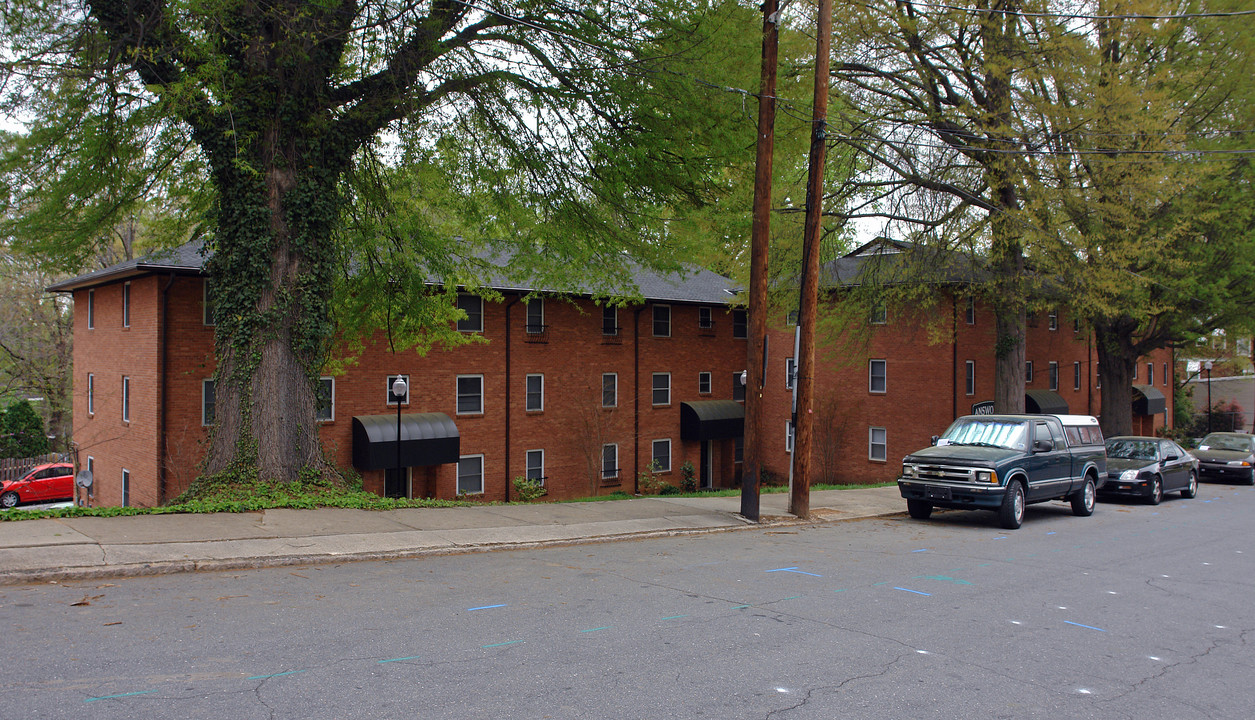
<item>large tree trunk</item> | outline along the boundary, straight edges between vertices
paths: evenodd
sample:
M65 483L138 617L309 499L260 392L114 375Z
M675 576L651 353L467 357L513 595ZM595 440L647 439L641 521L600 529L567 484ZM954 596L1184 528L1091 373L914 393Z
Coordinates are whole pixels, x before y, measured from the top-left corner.
M1100 426L1105 436L1110 437L1132 434L1132 373L1140 353L1131 340L1137 325L1130 321L1117 320L1113 321L1097 321L1093 323L1101 389Z

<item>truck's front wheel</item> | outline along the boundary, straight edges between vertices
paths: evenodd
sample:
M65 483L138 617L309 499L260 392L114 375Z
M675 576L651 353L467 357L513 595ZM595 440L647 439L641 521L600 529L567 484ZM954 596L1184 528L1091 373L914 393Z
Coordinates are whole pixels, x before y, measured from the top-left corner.
M1083 487L1072 495L1070 499L1072 508L1074 515L1085 517L1093 514L1095 503L1095 486L1091 477L1087 476Z
M1022 525L1025 509L1025 505L1023 485L1017 481L1013 480L1008 482L999 511L999 518L1002 527L1006 529L1017 529Z
M928 520L933 509L932 504L922 500L912 499L908 499L907 501L909 516L915 519L924 520Z

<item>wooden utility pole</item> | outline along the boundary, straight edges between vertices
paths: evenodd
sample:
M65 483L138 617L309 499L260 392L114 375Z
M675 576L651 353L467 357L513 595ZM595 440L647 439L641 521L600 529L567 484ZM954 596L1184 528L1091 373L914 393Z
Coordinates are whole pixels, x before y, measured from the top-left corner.
M777 64L779 11L778 0L765 0L762 5L764 14L755 183L753 206L751 244L751 274L747 312L748 336L745 378L745 416L743 442L743 466L741 514L751 520L759 520L763 399L767 358L767 285L774 140L776 70Z
M790 512L803 520L809 516L810 473L814 422L813 410L815 365L814 341L818 294L819 252L822 213L824 165L826 150L826 121L829 79L831 35L831 0L818 0L816 63L814 81L813 124L810 150L803 246L803 262L798 324L799 336L799 356L797 360L797 404L794 420L793 478L790 490Z

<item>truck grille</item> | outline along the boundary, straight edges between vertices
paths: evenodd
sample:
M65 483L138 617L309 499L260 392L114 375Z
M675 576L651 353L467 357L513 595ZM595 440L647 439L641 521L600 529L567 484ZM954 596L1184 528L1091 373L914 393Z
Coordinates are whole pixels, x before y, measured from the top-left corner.
M954 482L973 482L973 473L971 468L952 466L920 464L916 466L918 472L915 478L923 480L938 480Z

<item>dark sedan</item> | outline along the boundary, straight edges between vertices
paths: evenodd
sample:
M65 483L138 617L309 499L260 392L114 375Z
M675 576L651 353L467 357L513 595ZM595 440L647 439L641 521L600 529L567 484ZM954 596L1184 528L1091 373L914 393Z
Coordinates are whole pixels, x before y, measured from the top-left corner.
M1106 439L1108 480L1101 488L1100 493L1105 496L1116 495L1131 496L1143 499L1151 504L1159 504L1166 492L1180 491L1183 498L1194 498L1197 492L1198 461L1170 439L1140 436L1118 436Z
M1215 432L1207 435L1201 440L1197 449L1192 453L1199 461L1200 479L1242 483L1248 485L1255 485L1255 435L1231 432Z

